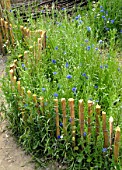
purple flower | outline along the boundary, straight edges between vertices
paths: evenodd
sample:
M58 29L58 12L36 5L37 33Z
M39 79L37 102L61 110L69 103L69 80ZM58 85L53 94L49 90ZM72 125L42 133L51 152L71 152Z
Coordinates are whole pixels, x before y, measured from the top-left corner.
M118 71L120 71L120 68L118 68Z
M97 51L98 49L96 46L95 50Z
M94 101L97 103L100 101L98 100Z
M68 68L69 66L68 62L67 61L65 67Z
M58 72L53 72L53 75L56 75L57 73Z
M103 8L102 10L101 8L100 12L104 12Z
M86 73L82 73L82 76L86 77Z
M47 90L43 87L42 90L43 92Z
M66 8L62 8L62 11L66 10Z
M44 13L46 11L42 10L41 9L41 13Z
M52 62L54 64L56 64L56 60L53 59Z
M23 68L25 68L25 64L23 62L22 67Z
M86 39L85 38L85 42L88 42L90 40Z
M71 79L72 77L72 75L67 75L66 77L67 79Z
M82 17L79 15L74 18L77 20Z
M103 148L102 151L102 152L106 152L107 150L107 148Z
M95 85L94 88L97 89L98 89L98 85Z
M105 19L105 16L102 16L103 19Z
M87 135L86 131L85 133L84 131L83 136L86 137Z
M102 44L104 42L101 40L99 40L99 44Z
M100 6L100 9L104 8L102 7L104 6Z
M78 23L81 24L84 22L81 20L79 20Z
M104 66L100 65L100 68L103 69L103 67Z
M91 47L89 45L88 47L87 45L86 50L89 51Z
M60 127L63 127L63 123L61 121L60 123Z
M58 50L58 47L56 45L55 50Z
M24 104L25 109L28 105L29 104Z
M90 32L91 31L91 27L88 27L87 25L87 31Z
M54 97L58 97L58 94L56 93L54 93Z
M113 24L115 20L111 20L111 24Z
M76 92L77 88L75 87L73 87L72 90L74 92Z
M105 30L108 31L109 31L109 28L106 27Z
M59 139L61 139L61 136L59 135L56 137Z
M108 64L103 65L106 67L104 68L108 68Z

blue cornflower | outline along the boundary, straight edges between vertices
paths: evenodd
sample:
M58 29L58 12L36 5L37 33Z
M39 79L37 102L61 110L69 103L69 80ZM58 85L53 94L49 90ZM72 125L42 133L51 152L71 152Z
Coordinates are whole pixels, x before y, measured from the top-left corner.
M29 104L24 104L25 109L28 105Z
M103 8L102 10L101 8L100 12L104 12Z
M86 77L86 73L82 73L82 76Z
M82 17L79 15L74 18L77 20Z
M122 30L120 30L120 33L122 33Z
M97 89L98 89L98 85L95 85L94 88Z
M113 24L115 20L111 20L111 24Z
M74 92L76 92L77 88L75 87L73 87L72 90Z
M58 72L53 72L53 75L56 75L57 73Z
M85 38L85 42L88 42L90 40L86 39Z
M59 135L56 137L59 139L61 139L61 136Z
M54 64L56 64L56 60L53 59L52 62Z
M100 100L95 100L96 103L100 102L98 101Z
M12 10L9 11L12 12Z
M84 131L83 136L86 137L87 135L86 131L85 133Z
M63 127L63 123L61 122L60 121L60 126Z
M120 68L118 68L118 71L120 71Z
M105 64L104 67L107 68L108 68L108 64Z
M69 122L72 122L72 118L71 119L70 117Z
M62 12L63 11L67 8L62 8Z
M87 46L86 49L88 51L92 48L89 46Z
M103 19L105 19L105 16L102 16Z
M87 31L90 32L91 31L91 27L87 26Z
M48 104L48 102L44 102L44 106L47 106Z
M58 47L56 45L55 50L58 50Z
M102 151L102 152L106 152L107 150L107 148L103 148Z
M41 9L41 13L44 13L46 11L42 10Z
M100 6L101 10L103 7L104 6Z
M95 50L97 51L98 49L96 46Z
M43 92L46 91L46 88L43 87L42 90Z
M109 28L106 27L105 30L108 31L109 31Z
M104 66L100 65L100 68L103 69L103 67Z
M101 40L99 40L99 44L102 44L104 42Z
M58 94L56 93L54 93L54 97L58 97Z
M88 99L91 101L93 101L93 99L91 98Z
M81 24L84 22L81 20L79 20L78 23Z
M71 79L72 77L72 75L67 75L66 77L67 79Z
M25 64L23 62L22 67L23 68L25 68Z

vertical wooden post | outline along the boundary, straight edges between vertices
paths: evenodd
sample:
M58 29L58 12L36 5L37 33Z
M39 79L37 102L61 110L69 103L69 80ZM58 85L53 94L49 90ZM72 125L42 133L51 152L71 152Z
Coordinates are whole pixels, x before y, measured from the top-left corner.
M72 138L73 146L75 146L75 132L76 134L75 129L75 117L74 104L74 100L75 99L71 98L69 99L68 99L70 111L71 121L72 134Z
M91 122L92 112L92 108L93 102L90 100L88 100L88 137L92 136L91 135Z
M24 53L24 57L25 63L26 65L28 63L29 53L29 51L25 51Z
M113 118L112 115L109 119L109 123L110 135L110 149L112 145L113 133Z
M29 99L31 96L31 91L29 89L27 92Z
M58 99L54 99L54 106L56 117L56 135L58 139L60 136L59 122L59 118L58 105Z
M33 94L33 99L34 103L37 103L37 95L35 94Z
M8 22L5 21L4 23L6 36L6 41L9 43L6 45L10 44L9 39L9 33L8 26Z
M62 108L63 118L63 129L65 136L67 133L67 127L66 123L67 125L66 112L66 102L65 98L62 98L61 101Z
M40 104L42 113L43 116L44 114L44 99L45 98L41 97L38 99L40 100Z
M13 69L10 69L10 79L12 83L13 81L14 72Z
M80 101L79 99L79 118L80 128L80 132L81 136L83 136L84 130L84 106L82 98Z
M96 137L99 136L100 123L99 120L101 107L97 104L96 107Z
M102 119L103 127L104 141L104 148L108 148L108 140L109 142L108 136L108 132L106 126L106 113L104 112L102 112Z
M118 160L119 153L119 149L120 135L120 128L118 127L117 126L116 130L114 142L114 161L117 162Z
M14 46L14 36L12 30L12 25L10 23L9 27L10 35L10 40L13 46Z
M22 92L21 91L20 81L17 81L18 91L18 92Z

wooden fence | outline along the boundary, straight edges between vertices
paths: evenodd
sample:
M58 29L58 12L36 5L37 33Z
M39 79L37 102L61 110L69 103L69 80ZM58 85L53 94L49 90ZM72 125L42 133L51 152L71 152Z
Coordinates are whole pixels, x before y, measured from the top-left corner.
M76 106L73 98L69 98L68 101L68 107L65 97L60 100L56 97L53 101L53 106L55 114L55 120L56 128L55 137L59 138L63 135L61 133L66 136L67 134L68 115L70 118L70 122L72 139L72 146L74 147L76 146L77 136L76 138L77 133L76 129L78 129L77 125L78 127L79 126L80 131L79 131L81 138L84 136L85 130L84 131L85 122L87 121L87 134L89 142L91 140L93 124L92 120L93 114L93 103L90 99L87 104L87 120L86 120L85 116L84 111L84 103L83 99L82 99L78 101L78 105ZM97 104L95 110L95 120L94 122L96 141L101 133L100 128L102 122L102 131L104 140L104 144L103 148L110 148L110 153L113 149L114 158L115 162L119 161L118 160L119 152L120 132L120 128L116 126L116 130L114 135L113 126L113 117L109 117L109 131L107 128L106 114L103 110L102 113L102 117L101 114L101 107ZM44 99L43 96L37 96L36 94L32 94L32 93L29 89L26 93L25 88L21 86L21 82L17 81L17 77L15 75L17 63L17 60L14 60L13 65L14 66L10 66L10 77L12 89L12 91L17 90L20 97L21 95L21 102L23 102L25 98L31 98L35 104L34 106L37 108L37 113L42 115L44 116L45 115L46 107L44 103ZM61 120L62 118L63 126L63 131L60 130L60 124L59 120ZM75 115L76 108L78 108L78 116ZM24 121L24 112L22 109L22 117ZM59 104L61 107L61 112L59 115ZM67 112L67 111L67 106L70 114L69 116ZM114 149L111 148L114 144ZM78 120L78 125L76 122L76 120ZM41 107L41 112L39 111L40 109ZM61 118L60 116L62 114Z
M11 24L8 22L4 20L6 19L0 18L0 52L4 54L5 54L6 48L10 45L14 47L16 43L14 36L14 34L12 24ZM29 46L29 42L31 46L32 42L33 44L33 41L31 41L32 37L35 37L35 45L36 47L38 43L38 49L39 53L42 49L46 48L46 31L41 30L31 31L27 28L22 26L21 25L20 29L23 36L22 40L25 41L28 46Z

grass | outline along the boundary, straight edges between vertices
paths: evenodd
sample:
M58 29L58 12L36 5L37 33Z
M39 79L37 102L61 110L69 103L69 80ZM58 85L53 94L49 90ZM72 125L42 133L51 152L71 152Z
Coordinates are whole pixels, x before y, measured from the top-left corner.
M35 22L31 17L28 19L28 23L23 23L21 18L19 16L19 11L17 20L14 20L13 13L11 13L11 22L13 23L15 35L17 40L17 44L15 49L8 49L11 56L10 60L17 58L19 54L23 54L25 50L29 50L30 46L33 45L34 38L32 38L28 45L22 42L22 35L20 32L20 25L24 24L32 30L41 29L47 31L47 48L40 55L36 62L33 52L29 52L28 64L21 60L18 67L19 73L18 78L20 78L21 83L25 90L25 94L28 89L39 97L43 95L46 109L45 116L39 116L37 113L37 109L31 99L29 99L25 95L24 102L21 102L21 97L16 90L13 92L10 86L9 77L3 81L3 89L10 104L12 111L8 115L13 133L16 134L20 142L28 152L32 152L35 157L42 156L45 154L45 158L55 159L67 165L69 169L121 169L122 165L122 159L121 154L117 165L114 161L113 155L111 155L108 147L107 150L103 149L103 136L101 131L96 144L95 137L95 130L94 126L95 116L93 111L92 122L92 135L90 143L87 134L82 140L79 135L79 129L78 125L76 131L77 132L78 150L71 147L72 136L70 132L70 122L67 124L69 131L67 136L59 139L54 138L56 129L55 125L54 104L53 99L58 98L58 99L65 98L67 100L74 97L76 106L77 106L79 99L84 99L85 107L85 130L87 133L87 101L91 100L96 104L101 105L103 111L105 111L107 115L107 123L111 115L114 119L114 131L118 125L122 130L122 98L121 94L122 88L122 69L117 57L121 50L121 41L120 12L119 7L120 1L118 0L118 3L111 4L111 2L107 5L106 1L100 1L94 4L89 3L88 9L81 10L81 9L69 16L66 13L67 8L60 11L52 11L52 17L41 15ZM75 119L77 126L78 111L75 107ZM59 107L60 122L62 123L61 112L61 107ZM121 134L120 153L122 152L122 136ZM67 111L68 120L70 117L69 108ZM25 115L25 118L22 117L22 111ZM62 125L60 129L63 135ZM111 5L113 8L111 13ZM19 111L17 107L21 108ZM82 148L84 144L85 149Z

